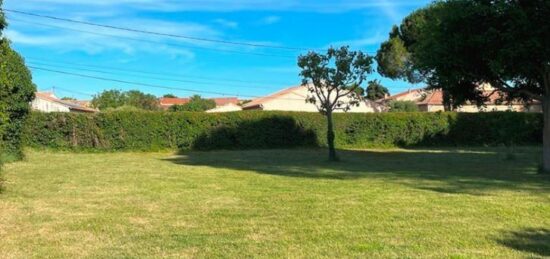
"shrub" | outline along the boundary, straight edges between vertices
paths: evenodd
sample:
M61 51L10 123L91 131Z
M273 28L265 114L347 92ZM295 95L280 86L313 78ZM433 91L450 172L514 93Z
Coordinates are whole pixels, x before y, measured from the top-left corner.
M138 90L121 91L119 90L106 90L94 96L91 102L93 107L97 108L101 110L113 109L117 109L121 107L135 107L136 109L153 110L159 110L157 98L153 95L144 93Z
M27 69L21 56L11 49L9 42L5 39L0 39L0 106L3 110L3 112L8 123L5 125L3 134L0 137L1 145L3 150L2 155L4 160L8 157L19 158L22 156L21 147L21 133L23 129L24 123L30 109L30 103L34 97L34 93L37 87L33 84L30 71Z
M393 100L389 102L389 111L392 112L417 112L420 110L419 109L416 103L412 101L401 101Z
M275 112L257 111L211 114L188 112L163 112L129 111L92 114L58 113L32 113L24 129L24 143L30 147L41 148L45 147L57 149L114 151L119 150L135 150L150 151L166 149L201 149L277 148L304 146L326 146L326 123L322 115L315 113ZM541 114L502 112L491 113L405 113L335 114L336 146L344 148L390 147L480 145L507 145L542 144L542 119Z
M216 107L216 104L214 100L210 99L205 99L198 95L195 95L190 98L189 102L181 105L175 105L171 106L168 110L174 112L180 112L184 111L191 112L199 112L206 111L212 109Z

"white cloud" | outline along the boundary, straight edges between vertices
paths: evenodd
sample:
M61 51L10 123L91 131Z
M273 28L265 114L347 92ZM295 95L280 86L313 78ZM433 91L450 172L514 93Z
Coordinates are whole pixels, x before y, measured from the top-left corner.
M260 20L261 25L262 24L269 25L274 24L280 21L281 19L281 17L272 15L271 16L267 16Z
M82 7L88 7L92 6L104 8L118 8L140 10L151 10L171 12L174 11L215 11L220 12L246 10L295 11L322 12L340 12L377 7L418 5L418 2L407 0L395 0L391 2L382 0L339 0L320 2L316 0L303 0L299 1L293 0L212 0L192 1L170 0L62 0L6 0L6 8L16 8L28 10L58 10L55 5L63 6L67 8ZM422 3L427 1L421 0Z
M61 37L43 36L33 36L21 33L17 31L9 29L8 28L5 32L5 37L9 39L11 41L18 44L33 45L39 45L37 46L44 45L58 44L64 41Z
M399 23L401 18L397 9L397 5L393 2L388 0L380 0L381 4L382 3L379 7L388 18L394 23Z
M231 28L236 28L238 27L238 23L237 22L223 19L215 19L214 22L224 27Z
M147 41L140 41L140 39L145 39L144 36L134 34L127 32L113 32L106 29L99 34L93 34L75 31L66 31L57 29L51 30L43 30L35 28L21 27L22 31L18 30L21 26L14 26L5 31L6 37L11 40L14 44L23 45L30 45L64 53L64 52L79 51L92 55L110 51L119 51L129 55L133 55L138 52L143 53L157 53L160 55L166 55L172 58L176 57L182 57L187 59L191 59L195 56L193 52L186 48L179 48L173 47L159 39L158 43L149 39ZM130 38L135 40L127 40L119 38L114 38L106 35L115 35ZM73 29L84 31L94 31L83 26Z

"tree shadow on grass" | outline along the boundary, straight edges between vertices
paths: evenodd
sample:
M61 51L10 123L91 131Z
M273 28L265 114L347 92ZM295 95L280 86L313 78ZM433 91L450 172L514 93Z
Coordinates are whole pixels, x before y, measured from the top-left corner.
M339 154L343 161L336 163L327 161L325 150L319 149L220 151L202 152L187 152L181 155L166 160L177 164L201 166L248 171L255 173L288 177L312 179L339 180L348 180L364 178L381 179L403 183L412 187L419 189L451 194L458 193L465 193L477 195L483 195L485 191L493 189L521 190L536 192L550 192L550 177L536 174L537 159L532 158L538 153L538 149L528 149L517 151L516 159L509 161L504 159L504 151L497 149L476 149L463 151L450 149L435 151L411 150L363 151L340 150Z
M519 251L528 252L539 255L545 257L550 255L550 229L544 228L528 228L517 231L513 231L505 233L503 238L497 240L498 243L505 246Z

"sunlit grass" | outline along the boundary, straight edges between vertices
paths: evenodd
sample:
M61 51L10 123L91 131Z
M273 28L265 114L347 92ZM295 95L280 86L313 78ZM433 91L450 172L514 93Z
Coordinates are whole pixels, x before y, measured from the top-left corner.
M25 161L5 165L5 190L0 195L0 257L293 257L497 257L501 258L550 256L550 184L549 177L535 174L540 150L536 148L515 148L515 159L506 159L505 149L340 151L343 163L327 163L325 150L287 150L192 152L181 155L166 153L127 153L81 154L29 151Z

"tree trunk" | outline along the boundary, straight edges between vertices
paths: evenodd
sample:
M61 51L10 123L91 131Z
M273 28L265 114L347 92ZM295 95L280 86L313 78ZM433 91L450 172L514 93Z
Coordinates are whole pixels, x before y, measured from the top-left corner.
M333 123L332 112L327 112L326 117L327 115L327 140L329 151L329 161L338 161L338 158L336 154L336 151L334 143L335 136L333 128Z
M542 173L550 173L550 94L546 94L543 98L543 119L544 123L543 132L543 156L542 169Z

